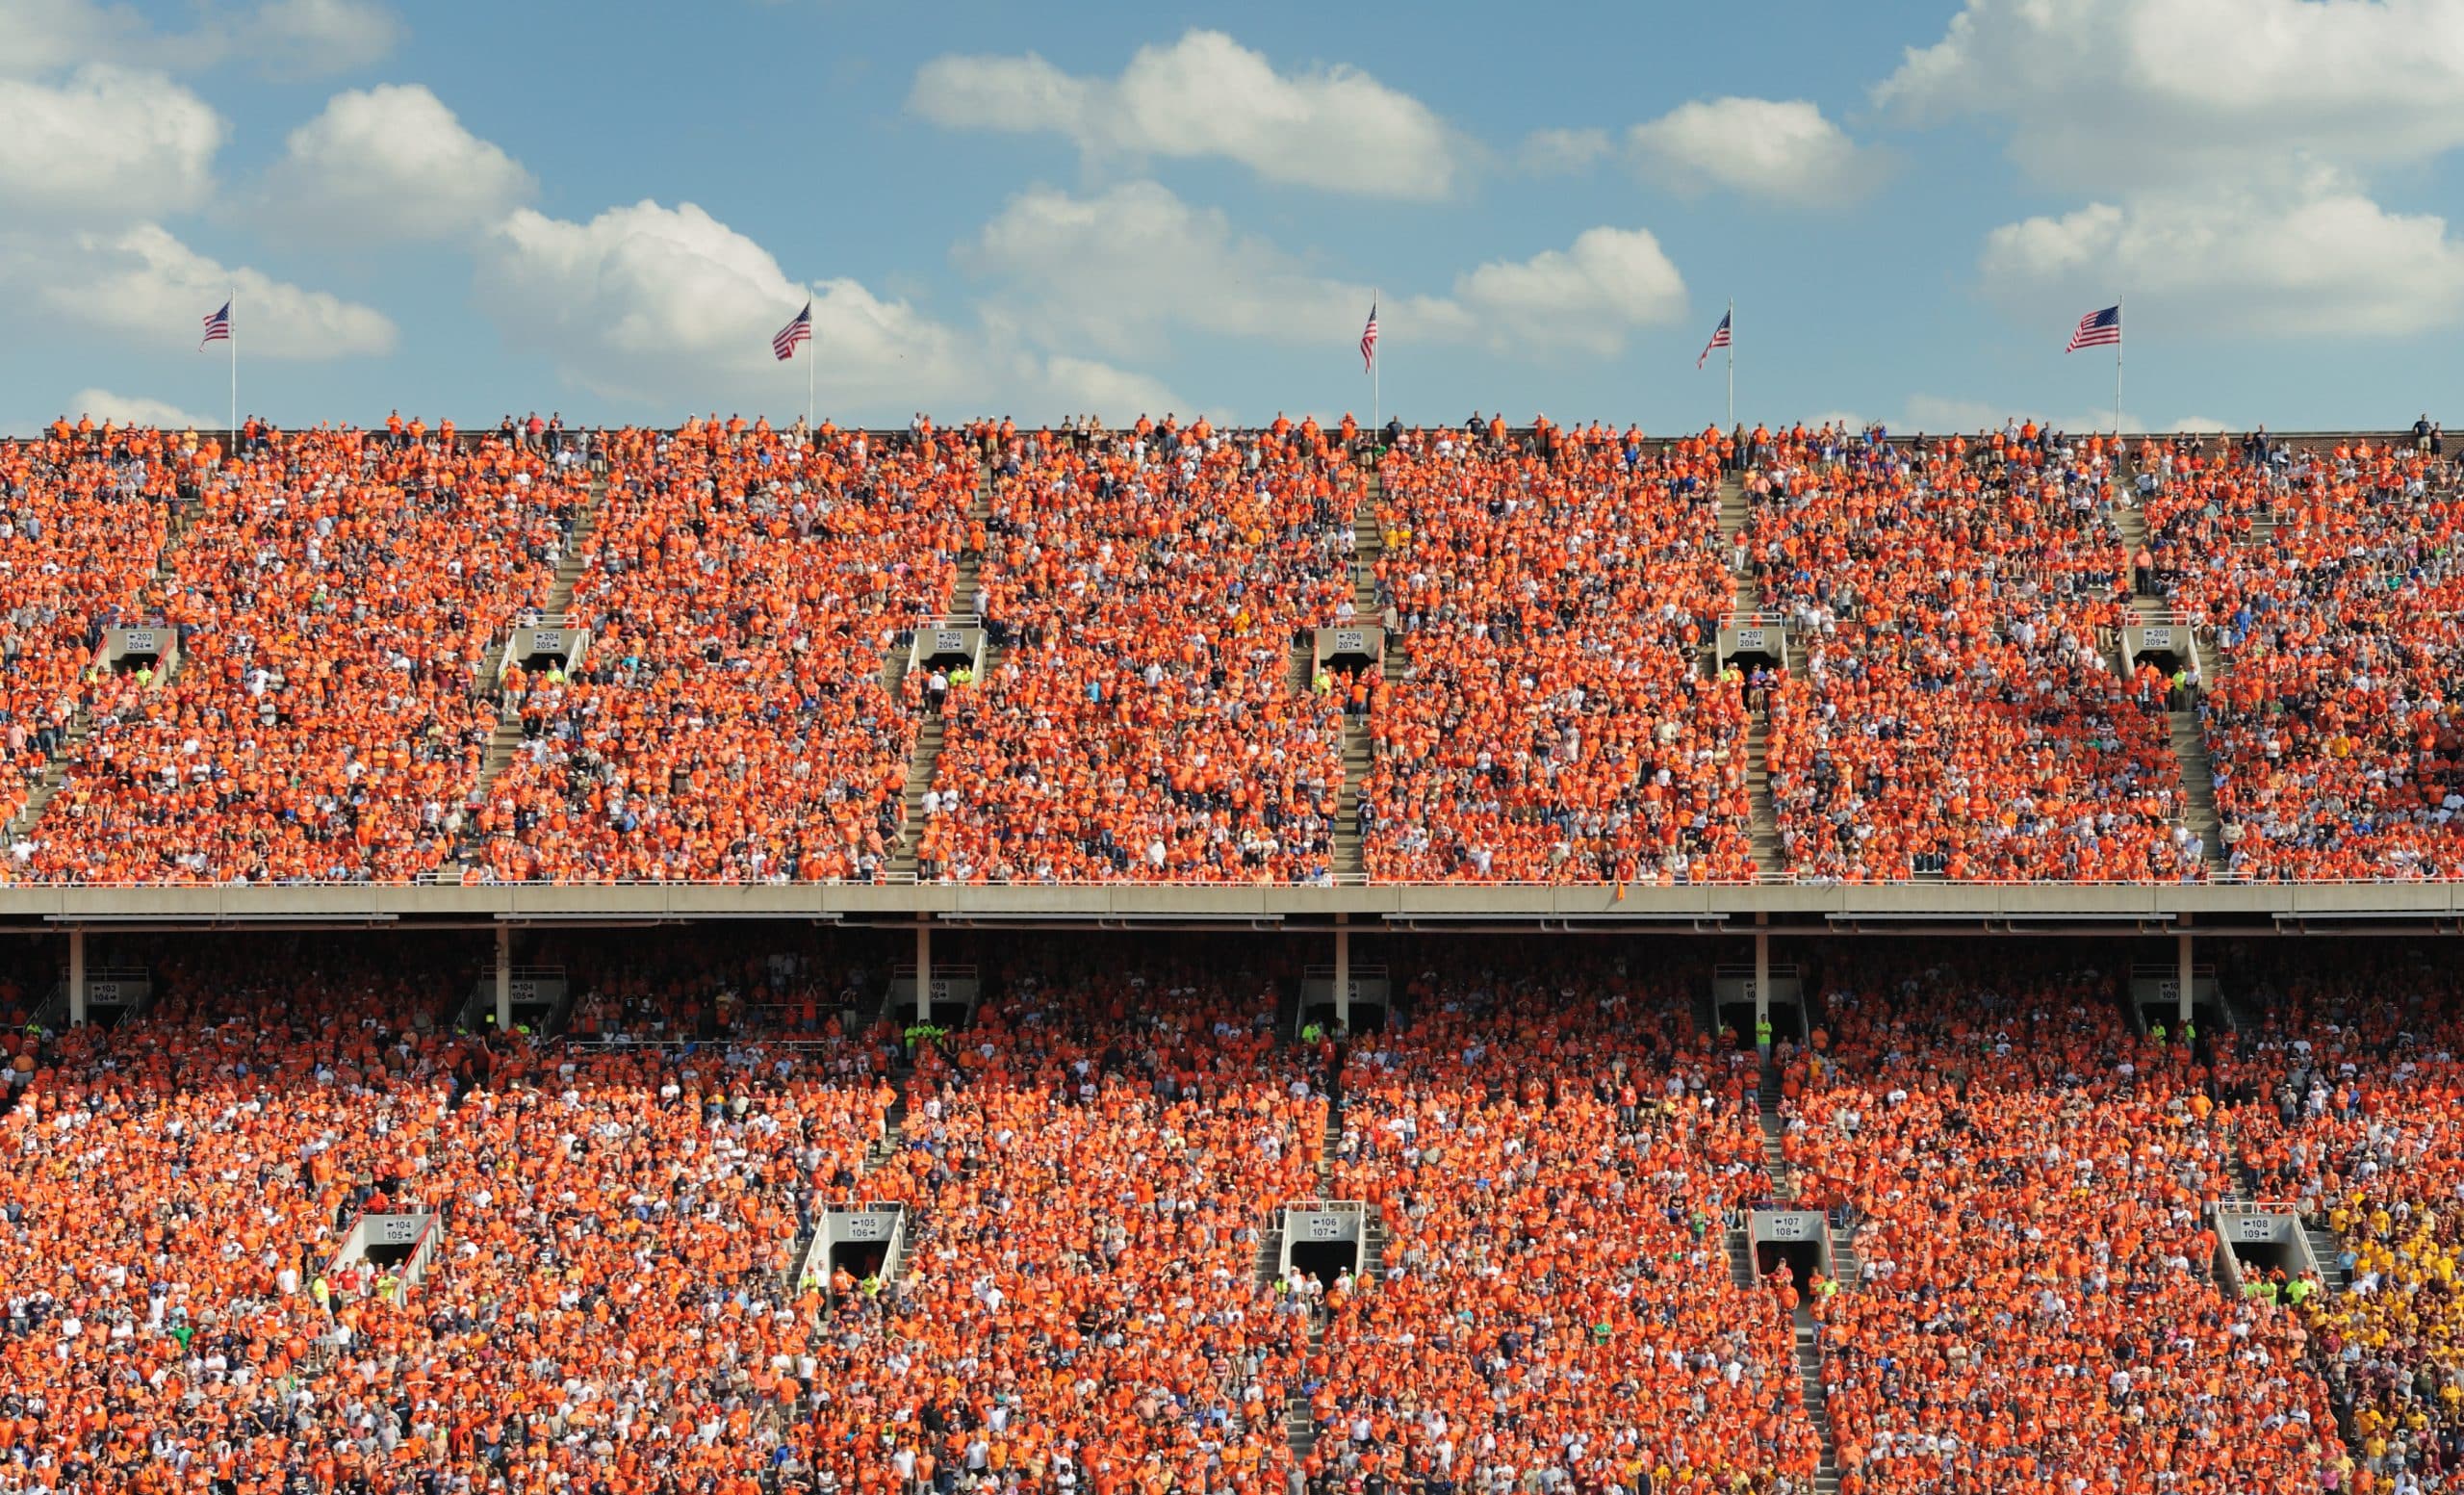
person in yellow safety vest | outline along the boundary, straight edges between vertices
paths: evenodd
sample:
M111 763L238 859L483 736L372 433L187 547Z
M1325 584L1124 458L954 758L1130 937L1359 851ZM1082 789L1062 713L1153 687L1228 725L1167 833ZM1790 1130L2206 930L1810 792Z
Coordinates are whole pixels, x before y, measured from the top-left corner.
M311 1296L320 1310L331 1315L332 1287L326 1276L321 1273L313 1281L311 1287Z
M1766 1062L1771 1058L1774 1041L1774 1026L1767 1015L1757 1017L1755 1027L1756 1047L1760 1058Z
M2162 1048L2168 1041L2169 1029L2160 1019L2150 1027L2149 1035L2151 1040L2157 1047Z
M1334 679L1330 671L1322 664L1313 676L1312 684L1314 693L1320 696L1329 695L1334 687Z
M869 1274L862 1279L861 1290L866 1299L876 1299L881 1295L885 1284L878 1273Z
M401 1301L403 1278L394 1272L388 1271L378 1277L377 1296L379 1301L389 1304L398 1304Z

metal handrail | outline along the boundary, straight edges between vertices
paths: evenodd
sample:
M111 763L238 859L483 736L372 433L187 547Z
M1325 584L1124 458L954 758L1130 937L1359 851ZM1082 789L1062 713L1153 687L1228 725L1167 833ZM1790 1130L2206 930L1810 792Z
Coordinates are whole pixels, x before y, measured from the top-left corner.
M1575 881L1530 879L1383 879L1365 874L1336 874L1324 881L1258 883L1250 880L1104 879L926 880L911 872L866 880L854 878L763 880L724 877L628 878L451 882L441 885L453 888L568 889L623 888L857 888L869 887L1181 889L1230 891L1260 889L1283 892L1348 887L1414 889L1615 888L1622 886L1611 877ZM2167 888L2182 885L2183 879L1979 878L1861 876L1779 871L1722 877L1695 877L1662 886L1655 877L1638 877L1621 885L1637 891L1668 888L1731 888L1758 886L1860 887ZM0 889L160 890L164 889L391 889L439 886L425 873L395 880L299 879L252 882L101 881L0 878ZM2464 883L2464 873L2395 877L2261 877L2211 870L2196 880L2207 885L2354 888Z

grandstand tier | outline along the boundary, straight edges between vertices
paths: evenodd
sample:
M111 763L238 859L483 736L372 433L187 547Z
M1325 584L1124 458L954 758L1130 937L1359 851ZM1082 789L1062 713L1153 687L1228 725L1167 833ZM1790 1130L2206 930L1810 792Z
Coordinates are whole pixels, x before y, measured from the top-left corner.
M666 431L226 433L70 428L0 446L11 763L1 920L685 916L732 909L830 917L1695 921L2451 919L2464 862L2464 709L2451 543L2464 486L2456 462L2397 435L2068 437L2030 425L1934 439L1790 426L1655 439L1604 427L1215 430L1202 422L1102 432L971 425L874 433L708 420Z
M1119 1482L1262 1495L1585 1488L1630 1495L1942 1495L1957 1492L2437 1495L2464 1479L2464 1319L2453 1308L2464 985L2430 939L2214 939L2199 965L2163 937L1912 940L1359 934L1333 973L1284 935L954 931L936 966L900 932L745 920L705 928L90 934L0 946L0 1471L25 1490L564 1489L1068 1495ZM83 1024L57 1016L68 983L97 999Z

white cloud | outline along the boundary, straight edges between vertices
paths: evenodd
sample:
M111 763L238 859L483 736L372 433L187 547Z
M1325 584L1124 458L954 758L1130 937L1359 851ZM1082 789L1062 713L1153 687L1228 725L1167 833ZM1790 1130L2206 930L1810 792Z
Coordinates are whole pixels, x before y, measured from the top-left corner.
M2013 157L2042 181L2106 192L2128 186L2181 184L2273 168L2297 155L2350 167L2425 160L2464 143L2464 0L1968 0L1939 42L1909 50L1900 68L1875 90L1877 102L1910 123L1932 123L1970 116L1998 116L2011 121Z
M1200 413L1200 408L1181 400L1158 380L1090 359L1057 355L1042 360L1042 378L1050 391L1076 413L1078 406L1100 416L1111 412L1157 413L1169 411L1185 416ZM1219 425L1230 425L1237 417L1225 407L1206 405L1202 411Z
M70 242L0 240L0 285L37 316L55 322L118 334L134 345L173 349L193 348L202 317L230 296L236 299L234 322L244 357L314 360L390 352L397 330L389 319L372 309L271 278L254 270L226 267L193 250L158 225L142 224L117 233L82 235Z
M1606 132L1598 128L1544 129L1527 135L1517 155L1524 169L1536 174L1571 174L1588 169L1613 148Z
M271 216L302 234L322 239L387 242L458 237L499 223L514 206L534 194L537 184L520 165L495 144L474 136L449 108L424 87L392 85L336 94L319 116L290 134L286 155L269 173L264 195Z
M0 0L0 34L9 39L0 49L0 76L38 76L98 59L152 63L157 60L139 55L152 46L152 33L142 17L127 6L107 6L91 0Z
M562 377L585 390L668 414L711 403L782 414L802 407L806 370L775 360L768 341L796 312L810 290L815 342L796 357L815 356L822 408L843 419L869 416L895 420L917 408L986 408L1006 404L1036 419L1090 409L1108 414L1132 406L1187 409L1158 384L1095 361L1023 347L1014 326L994 318L972 329L954 328L904 299L885 298L853 279L792 282L769 251L691 203L671 208L647 200L577 223L520 209L488 238L480 252L478 300L510 341L552 357Z
M791 381L769 352L769 339L802 305L808 288L788 279L769 252L689 202L672 210L648 199L578 223L522 209L496 230L482 251L478 276L482 302L520 342L533 342L557 357L567 378L603 395L655 405L695 385L694 374L730 392L773 387L783 395ZM918 404L956 382L962 369L955 338L904 301L885 301L852 280L825 282L814 294L815 341L834 395L849 394L867 375L896 368Z
M240 59L279 76L306 76L363 68L386 55L399 41L403 27L391 10L373 0L270 0L249 9L208 13L194 31L174 34L159 33L137 8L92 0L0 0L0 76L37 77L84 63L106 62L164 71L199 71Z
M1718 187L1779 202L1801 205L1831 204L1853 200L1879 183L1883 171L1879 156L1858 146L1810 101L1725 97L1685 103L1660 118L1633 126L1628 137L1636 166L1645 175L1686 193Z
M1293 74L1278 73L1267 58L1219 32L1193 29L1172 44L1142 46L1116 80L1072 76L1039 56L943 56L920 68L910 97L910 108L943 127L1065 135L1091 160L1219 157L1244 164L1268 180L1337 191L1413 198L1443 198L1451 193L1462 170L1460 142L1429 108L1355 69L1340 65Z
M1909 397L1904 416L1896 423L1887 423L1887 428L1895 431L1939 433L1969 432L2001 426L2007 419L2027 413L2015 406L2000 406L1971 400L1918 394Z
M2115 412L2108 406L2048 420L2025 400L1999 404L1970 400L1919 394L1909 397L1904 416L1885 424L1893 434L1961 434L2001 428L2009 418L2024 421L2033 417L2057 430L2072 432L2109 431L2115 427ZM2202 416L2186 417L2162 425L2152 425L2141 415L2126 409L2120 413L2120 429L2125 432L2212 433L2231 429L2223 423Z
M212 191L211 164L224 138L224 121L194 94L163 77L94 64L59 86L0 78L0 207L17 223L40 218L136 219L192 208Z
M362 69L384 58L398 44L403 28L391 11L372 0L271 0L256 10L237 37L239 46L268 71L287 76L313 76Z
M62 408L73 424L83 416L90 416L98 425L108 422L116 425L134 425L179 430L193 426L219 428L229 416L212 417L192 413L166 401L141 397L123 396L97 388L87 388L68 396Z
M1046 187L1021 193L957 255L964 269L1005 284L1009 302L1027 328L1049 341L1083 342L1119 355L1153 347L1175 325L1219 336L1347 346L1367 312L1373 289L1366 283L1328 277L1263 238L1238 233L1220 210L1194 208L1157 183L1138 181L1086 198ZM1648 231L1601 227L1582 233L1572 246L1521 261L1489 263L1457 277L1450 295L1385 295L1380 330L1391 340L1482 347L1502 354L1544 357L1564 349L1612 356L1633 330L1673 320L1686 307L1682 279Z
M1979 268L1987 288L2015 308L2059 319L2058 307L2125 290L2172 330L2269 336L2409 334L2464 321L2464 246L2435 215L2391 215L2347 179L2321 171L2292 188L2230 186L2131 193L2117 203L2097 202L2058 217L2039 217L1999 227L1989 236Z
M1325 279L1265 239L1237 233L1220 210L1194 208L1159 184L1138 181L1086 198L1047 187L1017 193L957 255L970 271L1009 283L1006 303L1033 334L1052 342L1082 342L1118 356L1157 345L1168 325L1178 324L1219 335L1295 342L1328 336L1327 328L1365 318L1372 293L1367 285ZM1390 321L1415 321L1400 305L1389 302Z
M1477 322L1480 342L1497 351L1519 349L1538 353L1558 346L1576 346L1604 357L1619 352L1630 330L1674 320L1684 312L1687 298L1681 278L1649 231L1603 227L1585 230L1568 250L1549 250L1522 262L1490 262L1456 280L1454 296Z

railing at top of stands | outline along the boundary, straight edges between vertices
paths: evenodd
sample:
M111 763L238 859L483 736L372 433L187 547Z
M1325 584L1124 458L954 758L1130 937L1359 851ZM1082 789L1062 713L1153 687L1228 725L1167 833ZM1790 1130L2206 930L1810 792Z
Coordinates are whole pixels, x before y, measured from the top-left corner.
M2268 440L2275 451L2312 451L2347 443L2396 444L2410 448L2415 440L2409 428L2391 430L2324 430L2271 432ZM582 443L603 455L605 439L632 430L675 438L679 427L571 426L537 438L539 447ZM2073 439L2098 435L2126 443L2133 449L2151 440L2167 447L2185 440L2206 446L2220 442L2238 445L2241 432L2194 433L2077 431L2053 433ZM1991 434L1975 430L1947 429L1889 434L1883 441L1893 448L1909 448L1919 442ZM456 426L453 439L457 451L479 450L505 439L497 425L470 428ZM916 433L906 427L840 427L837 434L860 434L872 442L894 443L912 439ZM1644 448L1661 450L1700 438L1700 429L1679 433L1645 436ZM196 427L198 442L215 441L228 451L236 433L224 428ZM1021 427L1017 435L1080 438L1087 434L1056 426ZM1465 432L1462 423L1405 425L1407 433ZM935 426L934 439L954 438L967 446L975 443L962 425ZM47 426L24 435L0 432L0 442L50 440ZM1509 440L1529 443L1537 427L1512 425L1505 429ZM328 427L384 439L387 431L379 427ZM1374 446L1383 430L1360 427L1359 445ZM1225 427L1218 435L1254 435L1257 427ZM303 428L281 427L272 434L284 437L314 433ZM1846 439L1852 448L1865 441L1861 432L1850 431ZM1096 435L1127 434L1130 427L1109 427ZM422 440L435 444L440 434L430 427ZM516 433L517 444L530 444L525 433ZM783 434L792 426L776 426Z
M911 872L869 880L851 878L768 880L720 877L612 878L521 881L431 881L433 873L397 880L293 879L261 882L57 881L0 879L0 890L63 889L158 890L167 889L390 889L424 887L545 889L692 887L885 887L1011 888L1027 887L1296 891L1343 887L1414 889L1627 888L1639 891L1667 889L1761 886L2119 888L2207 886L2374 887L2464 882L2464 873L2397 877L2255 877L2243 874L2208 873L2203 879L1951 878L1946 876L1860 877L1786 872L1763 872L1749 876L1694 878L1666 884L1643 875L1622 884L1613 879L1564 881L1529 879L1382 879L1364 874L1337 874L1327 879L1295 883L1192 879L929 879Z

